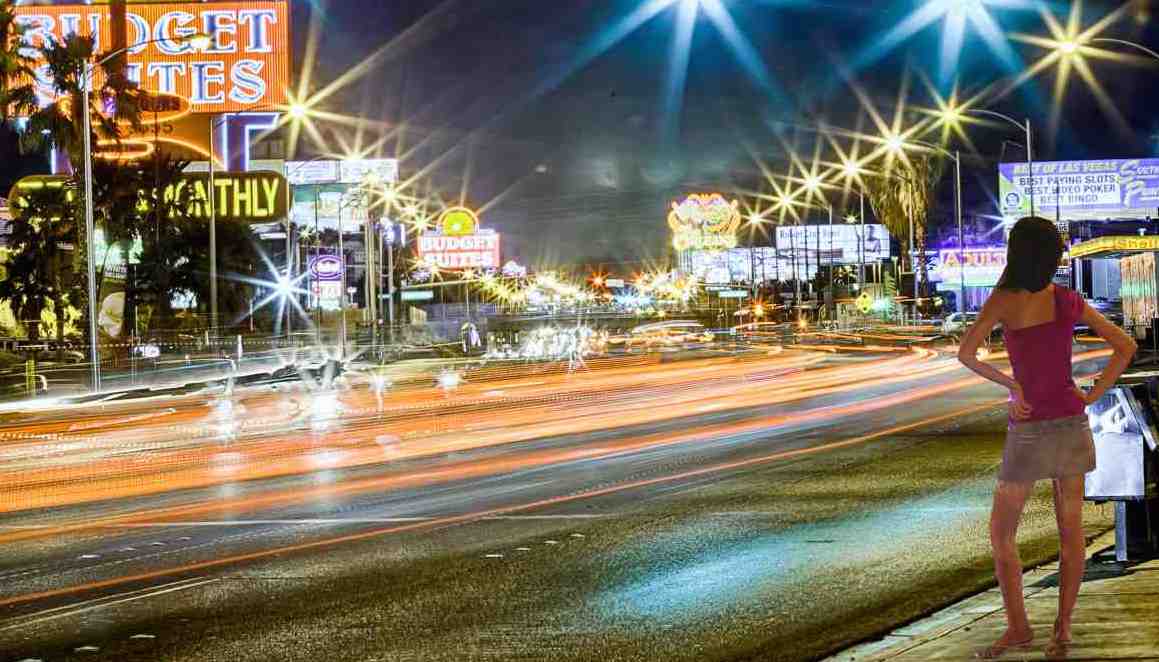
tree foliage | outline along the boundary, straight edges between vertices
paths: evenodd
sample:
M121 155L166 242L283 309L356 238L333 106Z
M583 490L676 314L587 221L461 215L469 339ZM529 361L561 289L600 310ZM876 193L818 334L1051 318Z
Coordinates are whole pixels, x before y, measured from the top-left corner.
M866 192L875 216L903 246L903 264L912 269L917 266L920 297L928 293L929 274L926 260L920 260L918 265L911 264L910 255L916 250L919 255L924 255L927 243L929 212L933 204L937 186L944 172L945 162L939 155L920 154L909 156L905 163L900 163L887 173L866 180ZM910 245L910 226L912 222L915 247Z
M8 239L8 259L5 265L6 277L0 280L0 299L8 302L14 314L31 340L40 340L42 313L48 309L54 313L57 340L63 340L66 325L65 312L70 306L82 305L84 295L79 286L84 280L77 277L75 256L81 247L77 239L76 207L73 200L60 195L59 191L41 190L27 193L20 221L12 223L12 231Z
M27 116L37 109L37 100L34 85L34 59L22 48L22 39L25 31L22 25L16 21L15 9L17 0L0 0L0 123L4 123L12 117Z

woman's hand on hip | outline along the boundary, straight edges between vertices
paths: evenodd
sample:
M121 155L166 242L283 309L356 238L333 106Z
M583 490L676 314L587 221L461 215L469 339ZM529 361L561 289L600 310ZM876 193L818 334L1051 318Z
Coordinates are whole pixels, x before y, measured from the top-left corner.
M1088 392L1075 385L1074 390L1076 394L1086 407L1095 403L1101 396L1094 395L1094 392Z
M1021 385L1015 384L1010 390L1011 398L1009 404L1009 412L1012 419L1017 420L1025 420L1031 415L1032 409L1026 400Z

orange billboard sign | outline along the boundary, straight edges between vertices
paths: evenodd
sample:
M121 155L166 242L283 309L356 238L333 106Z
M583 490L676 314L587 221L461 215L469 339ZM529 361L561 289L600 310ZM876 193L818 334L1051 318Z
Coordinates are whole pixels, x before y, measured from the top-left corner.
M238 112L248 110L270 110L286 101L285 94L291 83L289 4L285 0L240 0L236 1L130 4L127 10L127 75L145 90L187 98L194 113ZM98 53L108 52L113 35L109 5L16 6L17 20L26 27L24 43L36 47L50 39L58 41L71 34L95 35ZM208 44L198 44L189 40L192 35L211 35ZM51 85L41 85L40 94L51 101Z

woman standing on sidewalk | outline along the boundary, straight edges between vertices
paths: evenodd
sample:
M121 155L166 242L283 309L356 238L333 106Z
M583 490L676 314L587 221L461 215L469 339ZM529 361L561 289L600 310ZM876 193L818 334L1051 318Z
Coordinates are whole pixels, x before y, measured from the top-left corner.
M1030 647L1033 637L1023 600L1022 569L1015 537L1024 505L1038 479L1052 479L1056 518L1060 539L1060 584L1058 614L1047 653L1053 656L1064 652L1071 637L1071 618L1085 567L1085 541L1082 529L1082 507L1084 476L1095 467L1094 445L1084 407L1100 399L1129 365L1136 348L1134 340L1088 305L1077 292L1051 283L1064 251L1064 242L1053 223L1043 218L1029 217L1017 221L1009 237L1006 267L994 291L960 345L959 359L968 369L1010 390L1009 423L990 519L990 534L996 571L1007 618L1007 630L996 642L976 654L983 659L997 658L1010 649ZM1078 388L1071 377L1073 329L1080 320L1111 345L1115 353L1089 394ZM1006 346L1013 369L1013 378L976 358L978 348L997 324L1002 324Z

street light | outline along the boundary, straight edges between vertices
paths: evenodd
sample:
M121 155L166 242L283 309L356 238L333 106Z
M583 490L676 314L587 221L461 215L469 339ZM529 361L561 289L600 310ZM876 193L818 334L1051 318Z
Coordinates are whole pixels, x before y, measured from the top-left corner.
M210 293L210 333L216 338L218 329L217 243L216 238L216 200L214 184L215 166L214 160L215 152L215 129L227 120L227 116L209 124L208 130L209 146L208 162L209 196L208 209L209 213ZM302 103L294 103L284 109L295 121L300 121L308 115L308 108ZM242 112L279 112L283 109L276 105L258 105L245 108ZM291 275L290 257L292 243L290 219L287 215L287 274ZM291 311L287 310L287 335L289 335ZM208 45L209 41L207 36L202 42Z
M1112 38L1101 38L1093 38L1088 40L1088 43L1098 42L1113 43L1126 46L1131 47L1146 53L1150 56L1158 60L1159 60L1159 53L1143 45L1130 41Z
M1006 121L1025 133L1026 156L1030 186L1030 215L1035 216L1035 205L1034 201L1035 189L1033 169L1033 156L1031 124L1028 117L1022 123L1008 115L996 111L985 109L965 109L957 112L964 113L986 115ZM1078 45L1074 42L1063 42L1073 45L1076 50ZM1059 47L1065 51L1064 47Z
M86 244L86 268L88 281L90 352L92 388L94 392L100 391L100 359L98 347L98 317L95 266L95 249L94 242L95 230L92 173L91 106L91 90L92 76L95 69L132 49L160 41L173 41L179 43L192 44L197 48L203 48L208 44L209 36L204 34L196 33L173 39L152 39L143 41L112 51L94 63L89 56L85 61L81 79L82 89L83 139L84 163L83 175L84 183L84 201Z

